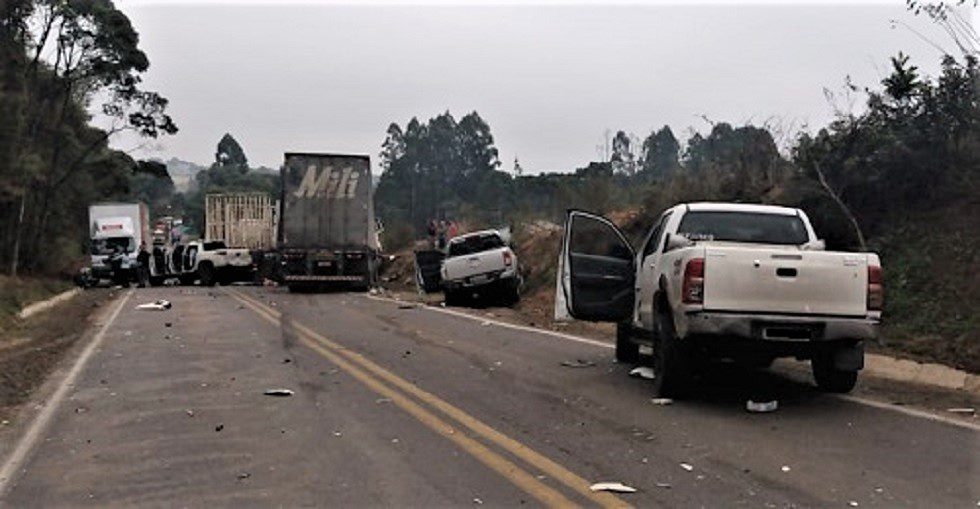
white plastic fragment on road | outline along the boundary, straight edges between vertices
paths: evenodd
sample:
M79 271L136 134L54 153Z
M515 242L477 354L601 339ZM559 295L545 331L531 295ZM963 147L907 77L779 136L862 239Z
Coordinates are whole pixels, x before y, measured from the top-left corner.
M673 404L673 399L669 398L652 398L651 402L655 405L663 406L667 406Z
M658 482L657 484L656 482L656 487L665 489L669 489L673 486L672 485L668 483L664 483Z
M686 463L680 463L680 467L689 472L693 471L694 468L693 465Z
M976 409L969 407L962 407L958 408L950 408L946 410L951 413L962 414L971 414L971 415L976 413Z
M604 491L620 493L636 493L636 489L618 482L601 482L590 485L590 490L594 492Z
M778 401L774 400L761 402L757 402L749 399L746 403L746 411L753 413L767 413L776 411L778 408Z
M284 397L288 397L294 395L294 391L289 389L281 388L277 388L275 389L269 389L264 391L264 395L271 396Z
M160 299L151 303L146 303L137 305L135 309L140 310L162 311L171 309L172 305L169 301Z
M781 467L781 471L785 473L791 471L791 467L787 465L785 465Z
M646 379L654 379L655 376L652 368L647 366L640 366L642 367L637 367L630 371L629 375L633 377L638 377Z
M851 507L857 507L859 506L858 502L851 500L853 501L849 501L848 504Z

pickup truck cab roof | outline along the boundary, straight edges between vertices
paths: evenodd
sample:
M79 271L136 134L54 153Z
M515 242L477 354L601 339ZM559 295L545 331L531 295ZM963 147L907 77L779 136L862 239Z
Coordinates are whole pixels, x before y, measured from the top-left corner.
M751 204L723 203L713 202L696 202L683 205L679 205L678 208L685 208L690 211L712 211L735 212L760 213L788 215L799 215L800 211L794 208L773 205Z
M462 242L469 238L487 235L490 234L500 236L500 231L492 229L488 229L464 234L456 236L449 240L450 244Z

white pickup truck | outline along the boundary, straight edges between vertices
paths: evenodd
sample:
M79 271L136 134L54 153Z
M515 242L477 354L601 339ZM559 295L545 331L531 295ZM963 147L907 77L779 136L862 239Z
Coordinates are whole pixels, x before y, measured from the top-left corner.
M171 274L176 275L183 284L190 284L197 280L204 286L213 286L218 283L226 284L235 281L254 281L257 268L248 249L240 248L228 248L223 241L192 241L186 244L177 246L171 251L169 268Z
M448 243L441 269L441 283L447 305L455 305L462 299L473 294L500 296L508 305L518 302L521 279L517 258L497 230L485 230L454 237Z
M825 252L823 240L818 240L804 211L776 206L717 203L696 203L674 206L657 219L636 252L616 226L603 217L577 210L569 210L559 264L555 317L617 323L616 358L623 362L638 362L640 345L652 346L656 393L673 398L689 393L691 377L711 359L729 359L758 366L768 366L777 356L810 359L816 384L825 391L848 392L855 386L858 371L863 367L863 342L876 337L884 299L881 263L875 253Z

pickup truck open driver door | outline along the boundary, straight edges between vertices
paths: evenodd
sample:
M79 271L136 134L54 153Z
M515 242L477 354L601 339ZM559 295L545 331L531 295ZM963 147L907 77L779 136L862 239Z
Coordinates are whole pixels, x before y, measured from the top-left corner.
M579 210L569 210L566 217L563 241L560 253L556 293L556 319L568 316L581 320L603 322L618 322L631 321L634 309L635 257L634 251L619 229L608 220L600 216Z

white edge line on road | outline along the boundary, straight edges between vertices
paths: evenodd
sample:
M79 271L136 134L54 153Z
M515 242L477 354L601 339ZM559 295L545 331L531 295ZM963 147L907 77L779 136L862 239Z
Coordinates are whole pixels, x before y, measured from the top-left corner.
M475 321L484 322L510 329L555 337L561 339L603 348L612 349L616 348L613 344L560 332L509 323L483 317L460 311L397 299L373 295L366 295L369 299L400 304L410 303L418 304L417 308L430 310ZM904 407L851 395L839 395L827 394L849 402L864 405L878 409L887 410L906 415L980 432L980 424L968 422L935 414L930 412Z
M78 376L95 350L102 342L108 329L114 322L133 293L132 289L121 298L120 302L92 340L86 346L56 390L48 400L44 402L43 407L18 442L16 447L5 461L0 469L0 501L2 499L21 466L46 428Z

